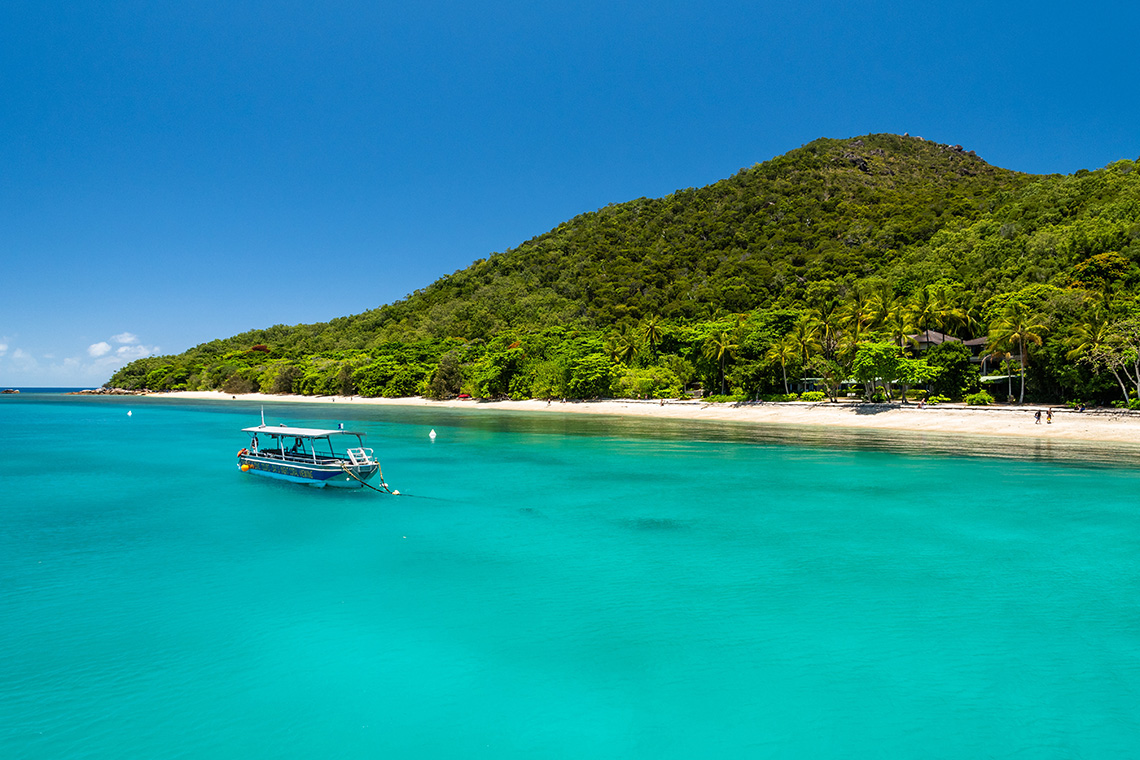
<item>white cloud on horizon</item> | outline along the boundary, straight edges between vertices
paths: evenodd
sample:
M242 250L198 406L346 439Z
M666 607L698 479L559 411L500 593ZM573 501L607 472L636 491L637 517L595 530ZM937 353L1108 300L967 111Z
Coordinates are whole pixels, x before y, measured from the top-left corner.
M127 360L129 361L147 356L157 352L157 347L123 345L118 348L115 353L118 358Z
M131 361L160 353L160 347L141 345L136 334L125 332L111 337L110 341L120 344L117 348L107 341L99 341L88 346L83 354L58 360L53 354L43 354L38 358L30 352L21 348L12 348L6 338L0 345L0 385L33 387L41 386L82 387L92 388L101 386L120 368Z

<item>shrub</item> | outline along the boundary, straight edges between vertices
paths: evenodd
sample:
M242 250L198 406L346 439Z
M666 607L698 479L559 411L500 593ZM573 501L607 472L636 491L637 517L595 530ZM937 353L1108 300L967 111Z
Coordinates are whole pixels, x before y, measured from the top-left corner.
M668 369L661 367L651 367L649 368L621 368L620 373L614 382L612 392L615 397L626 398L675 398L681 395L681 384L678 378Z
M923 389L915 389L913 390L909 390L906 394L906 398L910 400L922 400L927 396L928 392Z
M827 395L821 391L808 391L800 395L799 400L807 402L821 402L827 399Z
M255 386L252 381L244 377L239 373L235 371L223 384L222 389L225 393L234 394L245 394L253 392Z
M977 393L968 395L963 399L967 405L990 405L994 403L994 399L987 391L981 391Z
M928 404L936 404L949 402L950 398L946 396L942 395L934 395L927 398L926 400Z
M761 401L770 402L787 402L796 401L798 398L797 394L793 393L787 394L772 394L762 395L759 397Z
M732 395L718 395L713 395L705 396L702 400L713 403L737 403L747 400L745 396L740 394Z

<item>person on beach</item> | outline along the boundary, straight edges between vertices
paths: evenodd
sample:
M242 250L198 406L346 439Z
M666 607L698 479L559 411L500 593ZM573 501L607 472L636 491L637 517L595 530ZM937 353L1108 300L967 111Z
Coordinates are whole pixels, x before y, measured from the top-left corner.
M1035 420L1035 424L1040 424L1041 418L1041 411L1037 410L1034 415Z
M1047 424L1051 424L1053 415L1053 412L1051 408L1047 410L1046 414L1046 418Z

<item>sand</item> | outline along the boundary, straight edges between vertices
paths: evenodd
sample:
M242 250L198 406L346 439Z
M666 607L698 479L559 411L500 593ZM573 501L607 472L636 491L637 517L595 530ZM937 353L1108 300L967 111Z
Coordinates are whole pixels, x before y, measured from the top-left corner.
M416 397L391 399L350 396L312 396L248 394L236 396L219 392L148 393L150 397L224 401L228 400L333 404L411 406L516 412L592 414L785 425L857 428L937 433L1121 443L1140 443L1140 413L1117 410L1088 410L1081 412L1064 408L1031 405L976 407L954 404L932 406L843 403L752 403L730 404L669 400L661 401L615 400L593 401L484 401L471 399L434 401ZM1053 408L1053 424L1046 423L1046 410ZM1041 411L1041 423L1035 423L1034 412Z

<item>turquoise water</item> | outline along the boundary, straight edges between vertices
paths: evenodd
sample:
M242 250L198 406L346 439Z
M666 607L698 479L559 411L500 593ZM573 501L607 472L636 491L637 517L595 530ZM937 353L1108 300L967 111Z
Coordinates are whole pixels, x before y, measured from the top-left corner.
M259 421L256 405L23 395L0 400L0 756L16 758L372 758L1129 757L1140 747L1140 456L1138 450L803 431L565 416L326 405L267 405L267 422L364 429L399 497L308 488L243 476L234 465L243 427Z

